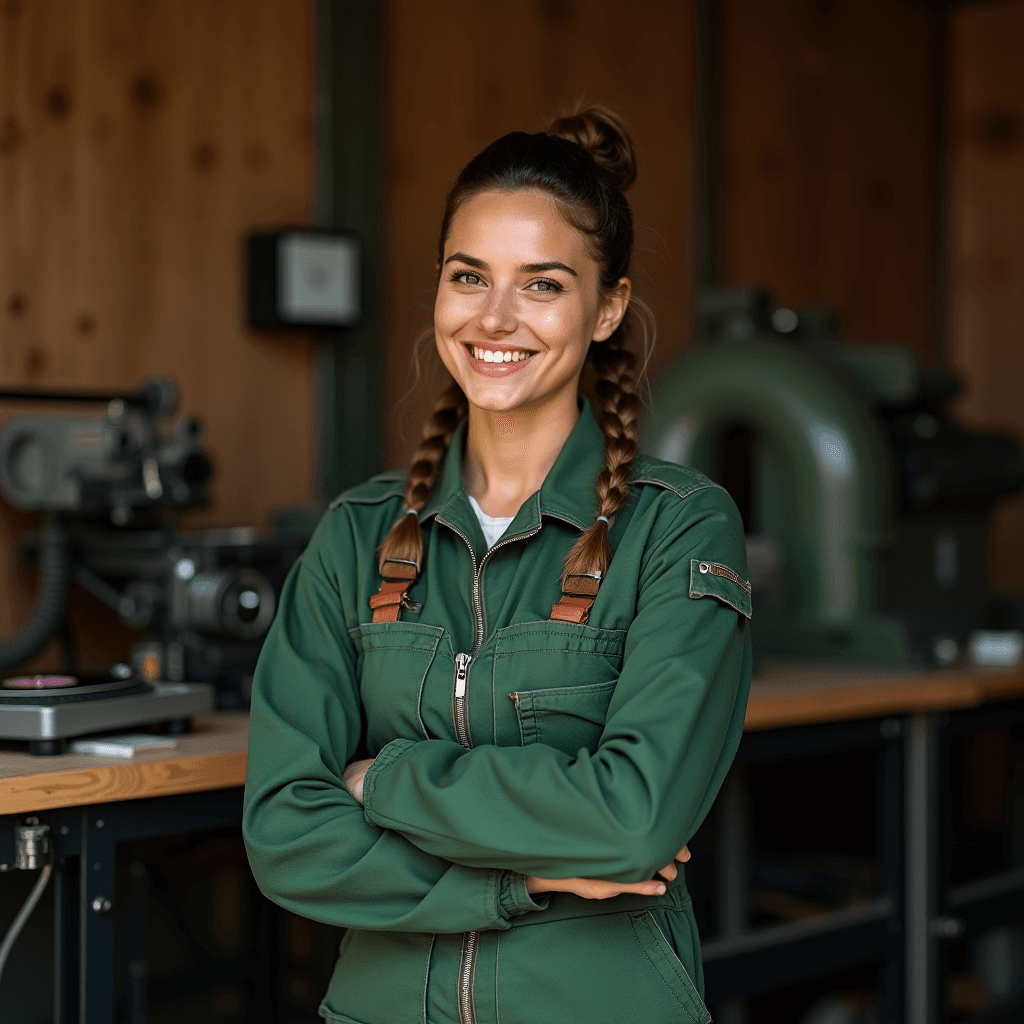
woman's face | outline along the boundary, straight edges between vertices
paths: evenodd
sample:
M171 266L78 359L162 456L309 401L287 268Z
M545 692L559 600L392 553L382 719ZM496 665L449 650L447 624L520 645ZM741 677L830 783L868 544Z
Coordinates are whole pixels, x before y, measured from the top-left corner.
M628 303L629 281L623 278L615 296L601 297L598 266L587 252L583 236L561 217L553 200L542 193L488 191L466 201L452 219L445 245L434 314L435 338L441 358L474 407L491 412L537 411L575 403L579 380L590 342L606 340L620 323Z

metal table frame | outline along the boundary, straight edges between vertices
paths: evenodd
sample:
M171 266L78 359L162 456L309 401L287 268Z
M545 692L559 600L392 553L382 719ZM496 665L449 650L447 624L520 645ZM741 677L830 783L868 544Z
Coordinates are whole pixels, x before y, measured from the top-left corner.
M1024 720L1024 703L1017 700L959 712L928 713L746 733L719 800L719 877L716 895L717 935L703 944L703 962L708 1005L720 1005L719 1024L740 1024L747 1019L745 997L878 956L884 960L880 1019L887 1024L934 1024L944 1018L941 965L944 940L957 939L970 930L1024 919L1024 866L950 887L947 864L939 862L938 850L947 848L951 825L949 799L949 738L986 723L1016 724ZM877 801L880 870L878 894L866 903L809 920L749 929L750 830L745 770L754 764L864 747L880 749Z
M113 904L123 898L132 901L129 941L131 960L126 966L130 1020L146 1020L146 929L143 909L144 892L115 892L117 846L125 842L240 825L242 809L242 789L234 788L42 811L30 816L49 825L55 857L53 880L54 936L53 1024L113 1024L116 1010L116 942ZM13 861L15 823L26 821L27 814L0 817L0 863Z

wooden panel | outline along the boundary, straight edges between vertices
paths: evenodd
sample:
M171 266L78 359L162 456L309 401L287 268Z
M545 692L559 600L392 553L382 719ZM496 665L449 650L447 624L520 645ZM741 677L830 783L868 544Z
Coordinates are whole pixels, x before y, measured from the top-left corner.
M692 168L694 3L652 0L627 13L616 0L531 0L517 5L479 4L466 16L452 17L452 8L435 0L389 0L386 51L388 305L387 455L391 464L404 462L435 393L428 383L398 409L396 402L409 389L412 341L431 322L438 227L446 189L461 167L486 144L510 130L541 130L553 114L581 97L616 108L633 128L641 162L639 179L630 196L637 224L637 288L654 308L660 328L654 370L686 345L690 333Z
M0 382L14 384L131 388L151 374L169 374L180 384L180 412L201 417L216 468L210 509L189 515L185 525L265 523L269 509L306 500L313 494L312 355L310 339L255 337L243 327L241 239L251 227L310 221L312 127L310 117L312 27L309 3L261 0L7 0L0 8ZM15 536L33 520L0 504L0 635L24 619L35 580L14 570ZM103 667L127 638L106 629L113 616L82 594L73 601L73 624L87 665ZM108 639L97 648L97 627Z
M957 409L964 420L979 428L1011 432L1024 443L1024 150L1024 64L1021 59L1021 41L1024 37L1024 1L975 5L956 13L953 24L951 143L953 170L951 204L952 260L950 306L950 360L967 384ZM1005 501L995 516L990 561L992 583L1001 590L1024 592L1024 497Z
M931 16L923 4L883 0L722 0L721 44L723 241L723 268L726 281L769 285L783 305L831 305L846 314L849 335L858 339L899 339L923 353L927 345L931 245L933 76L929 58Z

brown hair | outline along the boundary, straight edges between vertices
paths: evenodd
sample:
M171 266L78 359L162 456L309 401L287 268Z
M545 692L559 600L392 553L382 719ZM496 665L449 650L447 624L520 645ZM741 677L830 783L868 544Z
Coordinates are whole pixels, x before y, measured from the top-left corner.
M592 257L598 265L600 289L608 295L629 272L633 246L632 214L624 193L636 178L635 152L627 130L617 116L599 107L556 119L545 133L512 132L491 144L466 165L448 194L441 226L438 266L443 259L443 250L453 216L467 200L485 191L534 191L551 195L565 220L585 236ZM606 341L591 344L587 359L593 371L593 393L596 418L605 435L605 466L596 481L596 516L613 517L627 501L633 461L638 453L637 423L640 406L636 381L637 358L627 345L637 336L645 354L653 340L653 320L646 305L633 298L619 327ZM468 412L466 397L455 382L437 400L412 459L405 495L407 509L420 512L427 503L455 429ZM598 520L581 536L566 557L562 575L605 573L611 560L608 522ZM421 564L424 540L417 516L402 514L381 546L380 565L392 558Z

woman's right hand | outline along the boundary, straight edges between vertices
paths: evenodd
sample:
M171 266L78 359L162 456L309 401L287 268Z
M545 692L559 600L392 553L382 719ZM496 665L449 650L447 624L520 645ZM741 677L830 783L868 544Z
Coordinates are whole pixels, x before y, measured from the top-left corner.
M637 883L626 883L576 877L561 879L547 879L534 876L526 876L526 889L531 894L550 892L570 892L585 899L606 899L623 894L646 895L663 895L666 890L665 883L656 879ZM685 845L670 863L658 871L658 875L669 881L673 880L677 875L676 861L684 863L690 859L690 853Z

